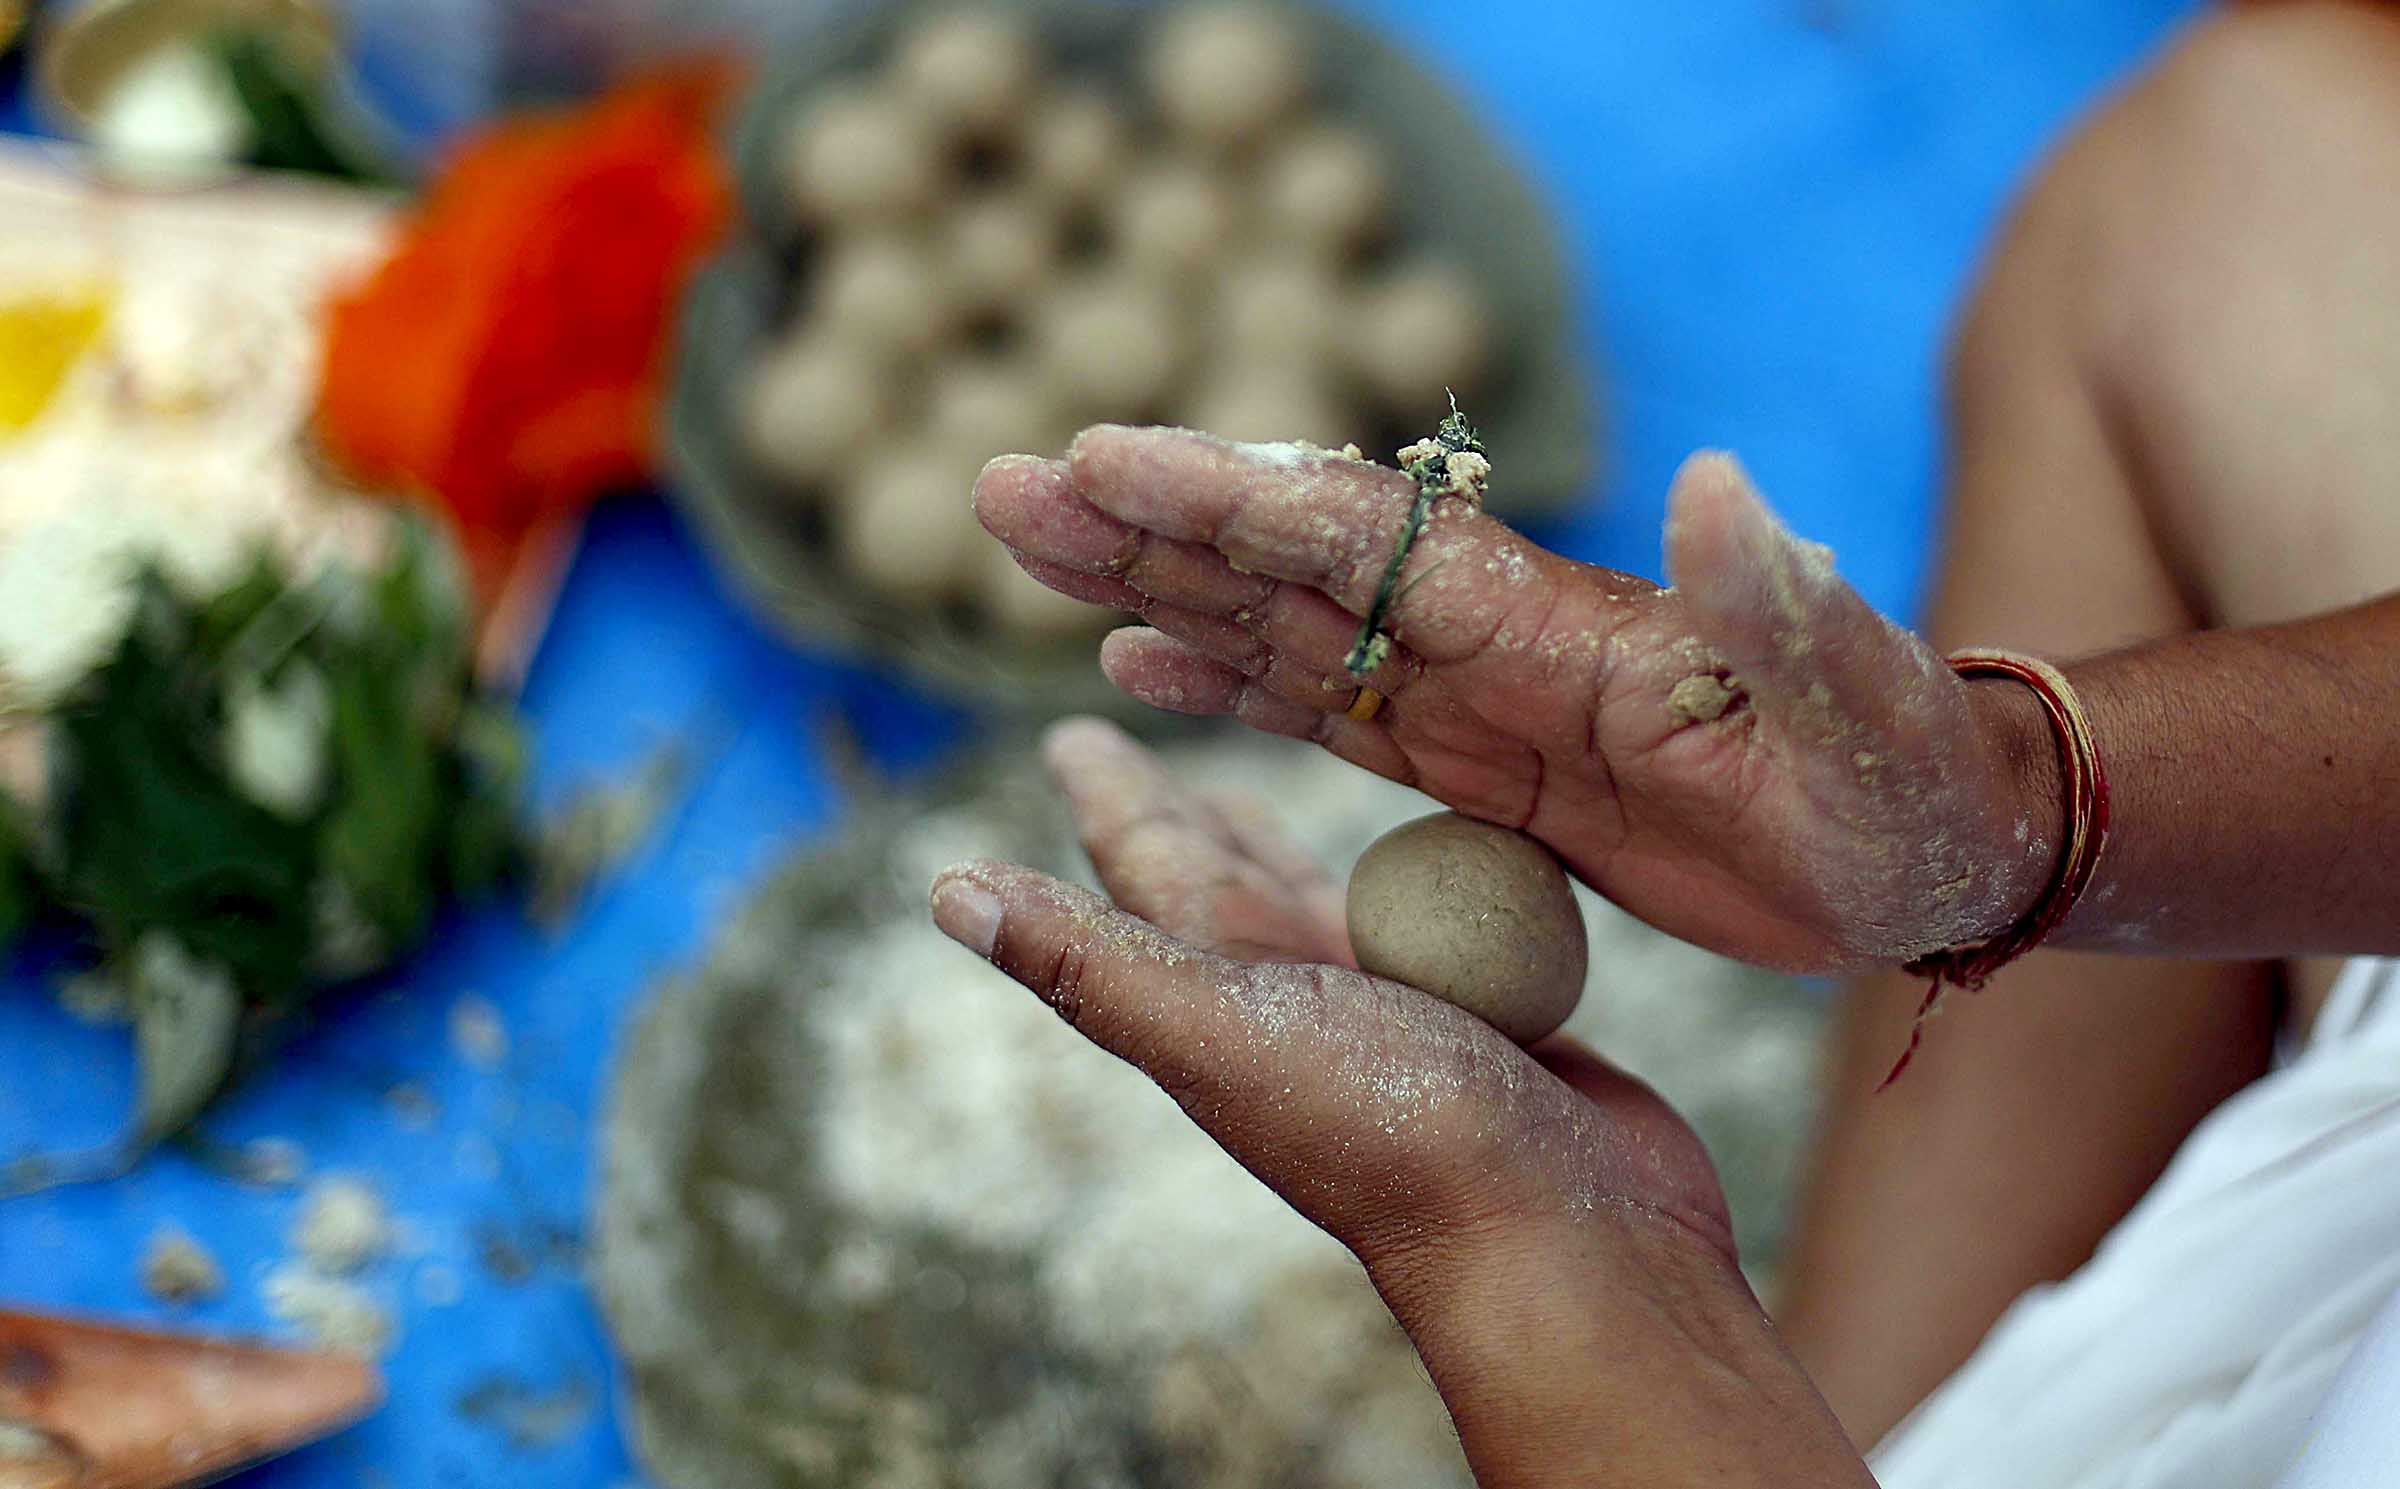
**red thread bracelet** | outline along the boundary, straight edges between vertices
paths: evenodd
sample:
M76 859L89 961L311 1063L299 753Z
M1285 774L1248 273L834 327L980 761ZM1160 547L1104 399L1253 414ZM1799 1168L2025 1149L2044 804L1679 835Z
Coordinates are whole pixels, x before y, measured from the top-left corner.
M1976 992L1998 970L2034 949L2068 917L2092 881L2110 826L2109 784L2088 715L2071 684L2054 666L2031 657L1999 650L1971 649L1952 654L1947 662L1959 677L2001 676L2023 683L2039 697L2055 733L2065 781L2066 836L2052 880L2030 911L2011 926L1985 940L1931 954L1906 964L1905 971L1931 979L1905 1048L1876 1091L1887 1089L1908 1067L1922 1041L1925 1023L1935 1014L1948 986Z

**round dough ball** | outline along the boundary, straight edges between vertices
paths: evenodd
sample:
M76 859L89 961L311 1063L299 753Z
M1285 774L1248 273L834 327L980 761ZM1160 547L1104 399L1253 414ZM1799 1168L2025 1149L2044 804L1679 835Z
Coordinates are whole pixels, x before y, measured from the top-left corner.
M1362 294L1349 319L1353 370L1391 412L1414 425L1447 409L1447 389L1463 396L1474 392L1490 361L1493 332L1489 311L1470 281L1444 264L1420 263L1395 270Z
M987 543L976 580L976 601L981 612L1009 637L1025 641L1043 641L1098 632L1112 622L1116 612L1062 595L1026 574L1001 544Z
M1187 284L1193 276L1211 271L1237 243L1241 224L1238 201L1226 182L1210 168L1189 159L1171 159L1145 169L1126 182L1111 205L1109 238L1122 262L1133 271L1169 285Z
M851 344L831 338L799 338L774 344L752 367L737 397L737 419L745 450L758 466L782 481L803 487L818 487L889 425L893 399L888 377L880 361Z
M1218 367L1177 405L1177 422L1235 440L1262 442L1298 441L1336 450L1364 434L1355 411L1320 380L1288 364L1271 361L1236 361Z
M1385 224L1391 186L1381 150L1360 130L1320 123L1300 131L1276 148L1261 170L1259 190L1260 210L1269 237L1330 260L1348 259L1372 239Z
M1097 92L1077 91L1057 94L1044 101L1028 121L1021 143L1022 173L1028 190L1058 206L1084 206L1108 192L1123 172L1129 152L1129 127L1115 104Z
M1024 194L996 193L972 199L954 212L945 226L942 254L948 289L966 307L979 311L1012 306L1034 295L1055 273L1062 251L1063 227L1044 205Z
M1296 107L1308 88L1308 61L1304 44L1289 19L1262 5L1234 3L1188 6L1171 12L1155 33L1146 60L1149 85L1160 113L1172 130L1191 141L1213 148L1239 147L1258 139Z
M810 302L814 326L888 355L913 356L925 352L946 337L956 322L956 310L937 260L917 239L896 234L876 234L836 241L820 259Z
M1058 447L1068 419L1050 394L1040 370L1016 361L972 358L949 361L935 370L926 401L926 426L929 436L944 447L981 462L1005 453L1030 453Z
M989 137L1020 118L1031 95L1040 65L1039 51L1028 25L1020 18L987 8L960 10L933 16L917 24L902 40L892 65L902 95L947 129Z
M892 598L928 607L962 596L971 588L985 538L972 513L971 496L977 462L932 444L895 447L866 463L843 493L833 524L835 548L845 570L863 583Z
M1445 811L1395 827L1368 847L1353 870L1347 894L1347 922L1360 968L1424 990L1473 1013L1519 1044L1530 1044L1556 1030L1573 1011L1582 994L1587 966L1586 930L1566 874L1549 849L1523 833Z
M1149 409L1166 393L1187 356L1189 336L1168 296L1155 287L1124 278L1096 278L1063 285L1039 307L1030 327L1035 356L1049 386L1072 417L1132 418Z
M1283 361L1310 375L1322 375L1342 360L1347 297L1329 269L1302 253L1278 252L1246 258L1228 268L1219 286L1213 329L1223 348L1236 359Z
M787 137L782 158L786 188L802 215L824 226L840 228L879 224L916 216L932 205L945 183L941 145L918 111L887 93L851 85L821 93L801 110Z

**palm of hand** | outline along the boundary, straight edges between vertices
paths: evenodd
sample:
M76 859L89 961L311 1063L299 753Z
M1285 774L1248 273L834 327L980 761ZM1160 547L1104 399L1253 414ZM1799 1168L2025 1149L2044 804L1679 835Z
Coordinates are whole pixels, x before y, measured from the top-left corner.
M1187 946L1255 965L1261 978L1307 976L1327 1001L1321 1028L1375 1068L1410 1073L1410 1087L1455 1086L1449 1101L1393 1119L1388 1096L1343 1105L1363 1140L1340 1139L1341 1175L1261 1174L1307 1210L1294 1189L1334 1183L1350 1197L1395 1188L1419 1195L1470 1195L1454 1207L1498 1215L1615 1201L1668 1215L1731 1255L1731 1226L1712 1165L1696 1135L1653 1091L1564 1037L1521 1051L1483 1024L1410 988L1352 971L1340 890L1248 797L1199 794L1178 784L1148 752L1108 724L1077 720L1054 729L1047 750L1051 770L1072 805L1080 833L1112 901ZM1349 1215L1311 1213L1339 1235L1347 1230Z

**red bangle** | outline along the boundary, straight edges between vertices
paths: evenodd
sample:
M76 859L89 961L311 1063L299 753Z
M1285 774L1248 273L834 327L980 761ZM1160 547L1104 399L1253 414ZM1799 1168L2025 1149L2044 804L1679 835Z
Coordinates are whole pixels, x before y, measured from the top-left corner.
M2089 718L2071 684L2054 666L2029 656L1997 650L1971 649L1951 654L1949 664L1960 677L1999 676L2014 679L2036 692L2052 724L2063 768L2067 833L2052 880L2034 906L2014 924L1986 940L1930 954L1906 964L1905 971L1931 979L1903 1052L1877 1090L1888 1088L1909 1065L1921 1042L1925 1023L1936 1013L1948 986L1978 991L1996 971L2034 949L2069 916L2094 877L2110 825L2109 784Z

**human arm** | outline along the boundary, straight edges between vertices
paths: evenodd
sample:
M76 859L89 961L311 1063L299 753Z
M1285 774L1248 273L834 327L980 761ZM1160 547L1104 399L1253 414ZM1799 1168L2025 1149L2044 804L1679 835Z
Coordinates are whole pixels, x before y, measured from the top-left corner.
M1485 1485L1848 1485L1873 1482L1770 1328L1735 1264L1721 1195L1698 1139L1650 1090L1564 1040L1524 1052L1449 1004L1325 959L1344 955L1331 887L1250 814L1188 793L1119 732L1082 722L1056 731L1048 753L1114 904L1022 869L980 862L948 872L934 887L934 914L948 932L1025 983L1086 1036L1148 1072L1239 1161L1353 1250L1415 1343L1451 1409L1471 1464Z
M1154 629L1117 632L1103 648L1103 668L1136 697L1185 712L1232 713L1258 728L1302 736L1467 812L1531 831L1600 892L1663 930L1751 961L1820 973L1887 965L1997 932L2026 912L2049 880L2062 827L2055 749L2030 695L2014 685L1958 681L1925 642L1877 615L1833 572L1830 555L1783 530L1729 459L1697 456L1676 480L1666 541L1672 589L1543 552L1457 498L1445 498L1411 555L1387 619L1394 655L1368 679L1389 700L1373 720L1348 719L1342 662L1414 490L1399 473L1329 454L1236 445L1183 431L1087 430L1065 461L996 461L977 484L978 514L1041 580L1142 615ZM2400 902L2380 895L2400 848L2400 795L2376 792L2400 750L2400 711L2384 710L2394 664L2373 655L2393 617L2374 607L2249 636L2177 643L2075 666L2118 789L2117 827L2098 882L2066 932L2073 943L2158 953L2292 942L2312 949L2369 952L2400 947ZM2261 857L2311 890L2260 897L2243 880ZM2342 803L2357 814L2335 827L2294 821L2305 800ZM2305 779L2275 773L2306 748L2318 763ZM2342 667L2363 667L2357 694L2342 694ZM2223 774L2230 758L2267 773ZM2197 812L2215 834L2181 828Z

